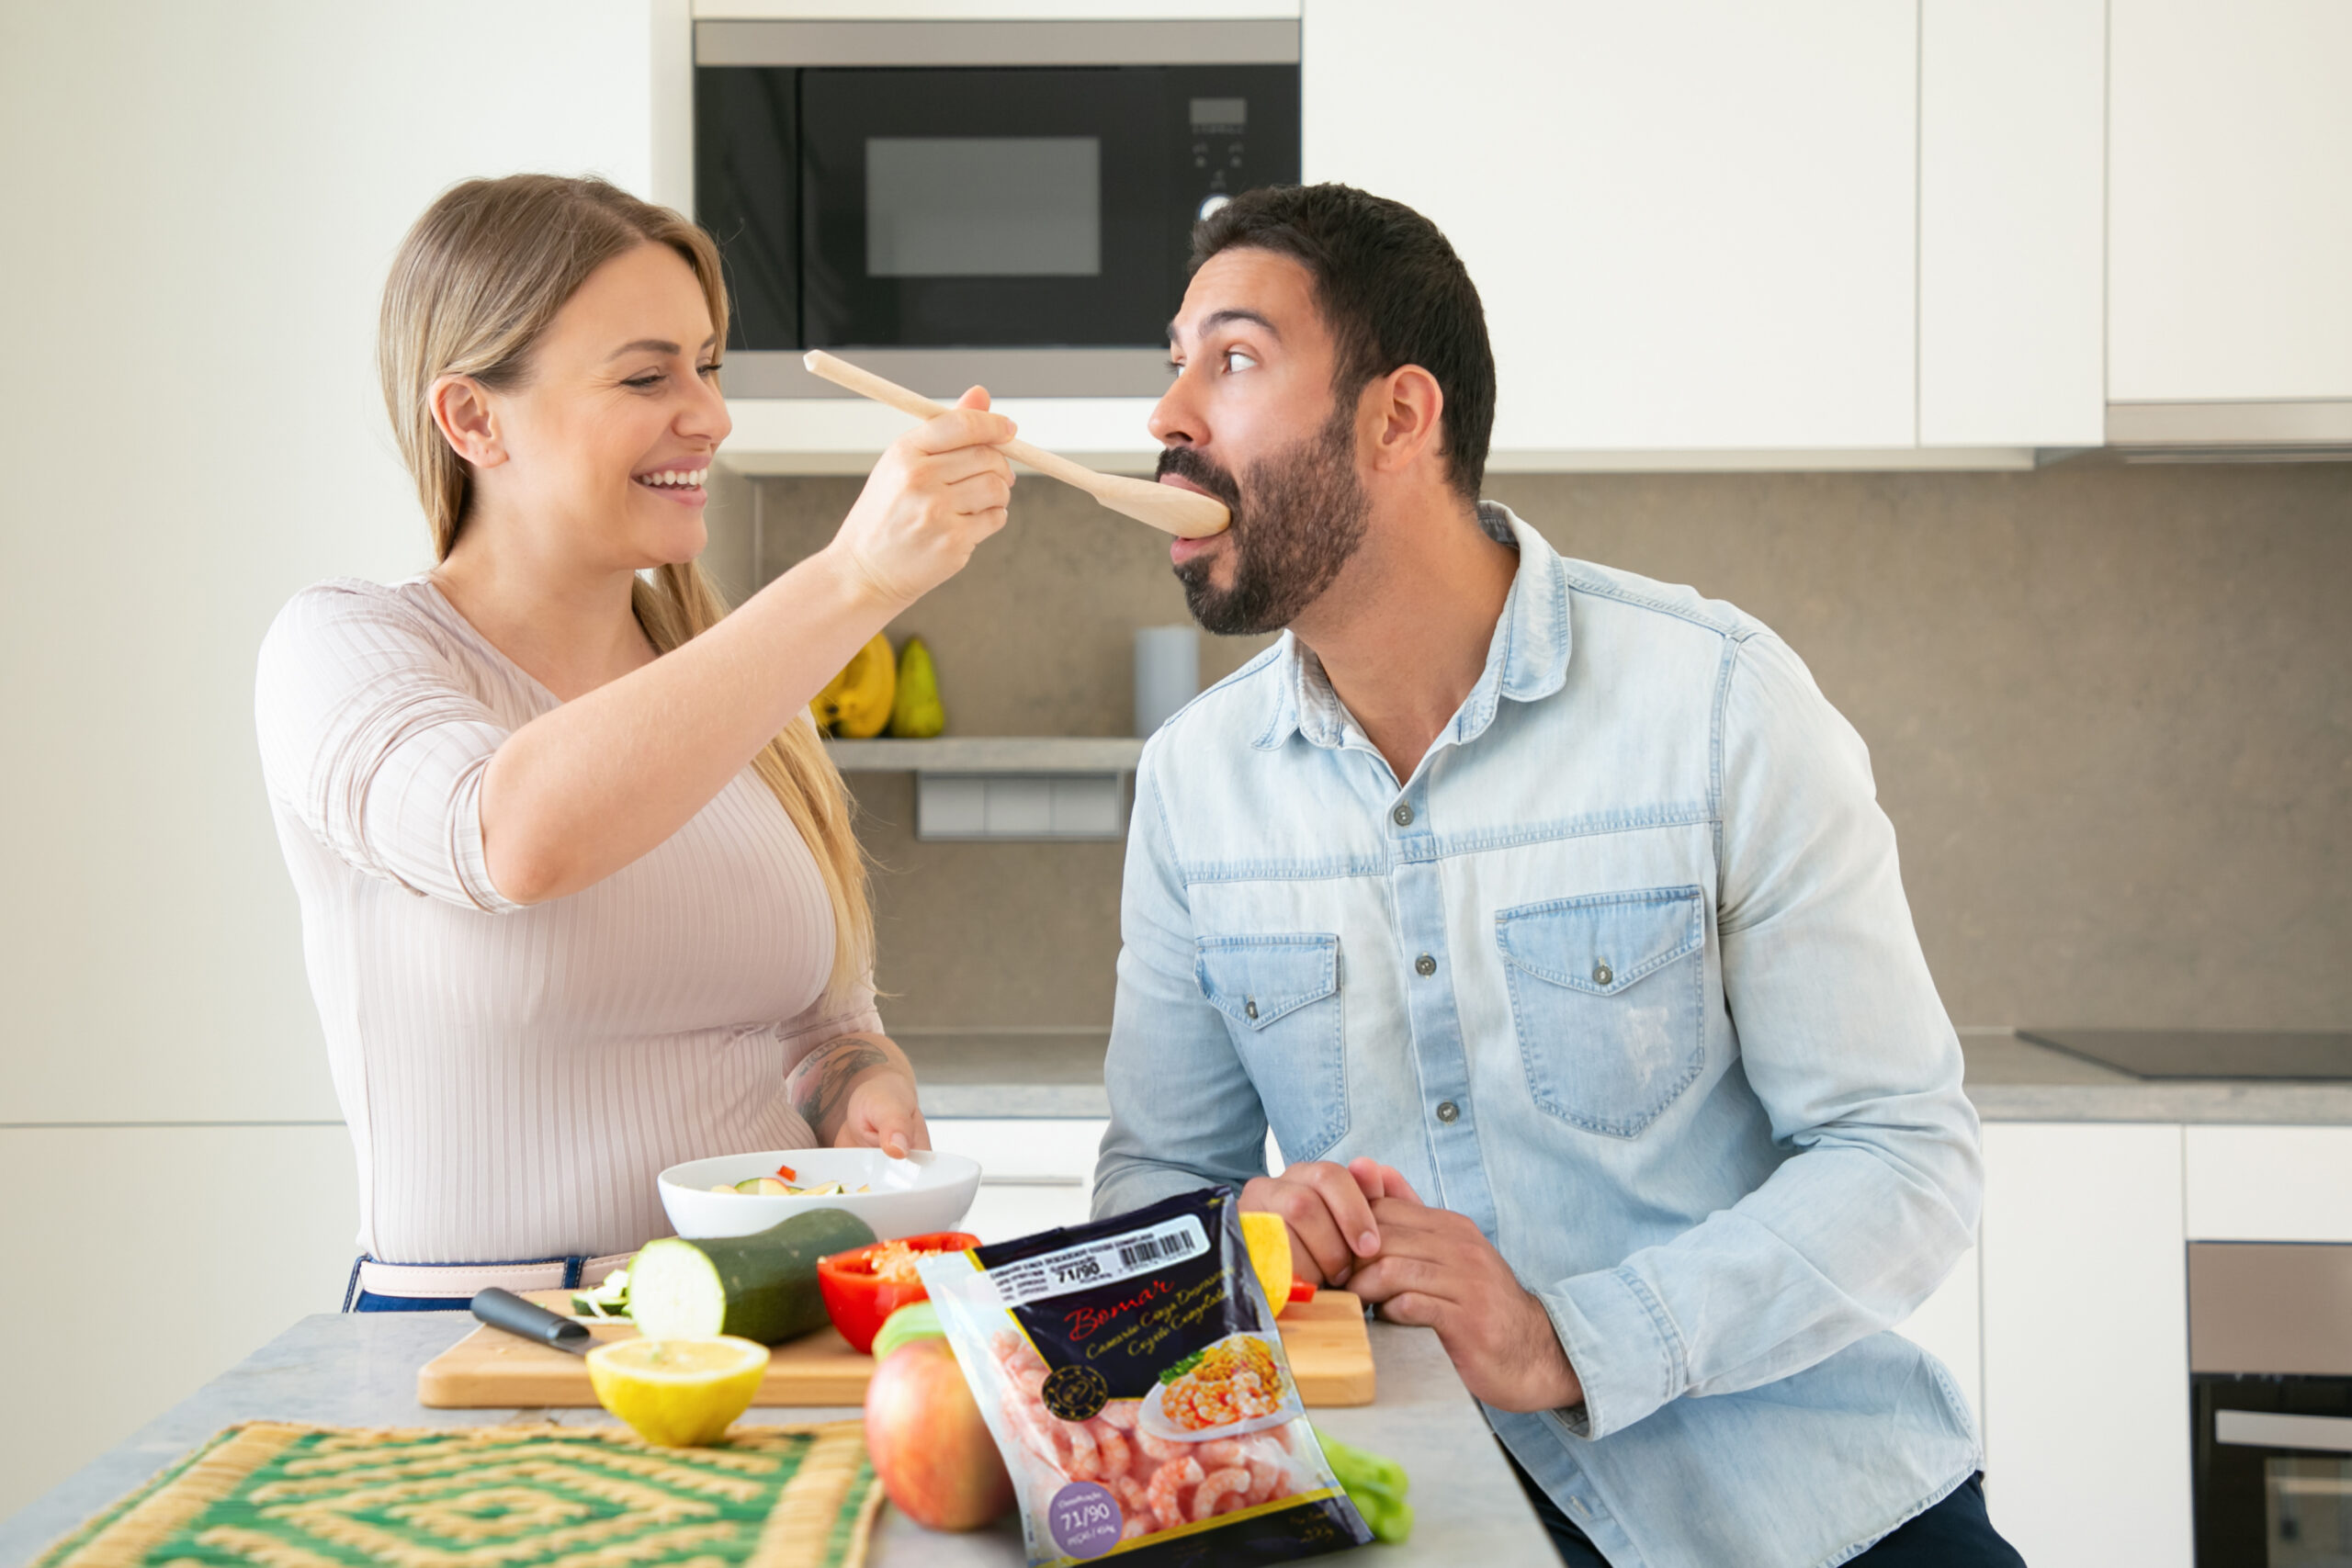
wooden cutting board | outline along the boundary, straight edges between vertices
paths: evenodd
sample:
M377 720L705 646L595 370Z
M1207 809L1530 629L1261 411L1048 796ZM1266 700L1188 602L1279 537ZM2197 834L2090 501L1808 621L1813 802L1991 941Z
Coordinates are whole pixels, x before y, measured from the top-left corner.
M594 1407L597 1404L582 1358L483 1325L420 1369L418 1400L426 1407ZM1322 1291L1312 1301L1287 1306L1277 1323L1305 1404L1313 1407L1363 1405L1374 1398L1374 1371L1360 1299L1345 1291ZM764 1407L861 1405L875 1366L873 1357L854 1353L831 1326L775 1348L754 1404ZM590 1321L598 1341L635 1337L637 1330L626 1322ZM530 1292L530 1299L558 1312L569 1309L570 1292Z

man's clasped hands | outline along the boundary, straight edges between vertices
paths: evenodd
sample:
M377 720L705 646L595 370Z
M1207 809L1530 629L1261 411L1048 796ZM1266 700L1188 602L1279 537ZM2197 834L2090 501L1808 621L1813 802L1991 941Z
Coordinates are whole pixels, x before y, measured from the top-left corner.
M1427 1205L1396 1169L1361 1156L1345 1166L1324 1160L1289 1166L1279 1176L1252 1178L1242 1189L1241 1208L1280 1214L1292 1234L1294 1272L1318 1286L1343 1287L1375 1307L1385 1321L1433 1329L1470 1393L1500 1410L1566 1409L1584 1402L1581 1387L1542 1301L1524 1288L1476 1224L1458 1213Z

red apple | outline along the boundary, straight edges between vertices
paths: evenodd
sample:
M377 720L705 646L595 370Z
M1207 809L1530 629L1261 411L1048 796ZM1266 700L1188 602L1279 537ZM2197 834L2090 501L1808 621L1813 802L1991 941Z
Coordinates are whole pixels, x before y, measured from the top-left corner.
M1012 1506L1015 1495L1008 1471L945 1339L929 1338L901 1344L879 1364L870 1382L865 1403L866 1444L876 1472L891 1502L917 1522L935 1530L968 1530L990 1522Z

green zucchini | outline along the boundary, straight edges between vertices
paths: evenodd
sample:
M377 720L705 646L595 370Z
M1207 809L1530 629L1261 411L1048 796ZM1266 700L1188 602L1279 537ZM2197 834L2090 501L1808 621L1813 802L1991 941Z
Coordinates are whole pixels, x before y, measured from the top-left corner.
M626 1318L628 1314L628 1269L614 1270L603 1283L590 1292L575 1292L572 1296L572 1315L579 1317L602 1318Z
M872 1244L876 1238L865 1223L842 1210L820 1209L798 1214L749 1236L693 1240L672 1236L647 1244L630 1266L630 1313L641 1333L655 1339L730 1335L774 1346L811 1332L830 1320L818 1283L817 1258Z

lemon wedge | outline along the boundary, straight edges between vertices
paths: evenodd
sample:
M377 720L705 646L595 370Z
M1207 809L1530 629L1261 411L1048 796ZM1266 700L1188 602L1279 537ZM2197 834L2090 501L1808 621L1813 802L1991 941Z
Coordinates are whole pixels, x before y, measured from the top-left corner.
M1266 1293L1272 1313L1278 1317L1287 1305L1293 1280L1292 1249L1287 1225L1279 1214L1263 1212L1245 1212L1239 1214L1244 1239L1253 1269Z
M593 1387L603 1407L628 1424L649 1443L669 1447L704 1446L717 1441L752 1402L769 1361L769 1349L754 1341L732 1337L673 1339L629 1338L599 1345L585 1357Z

